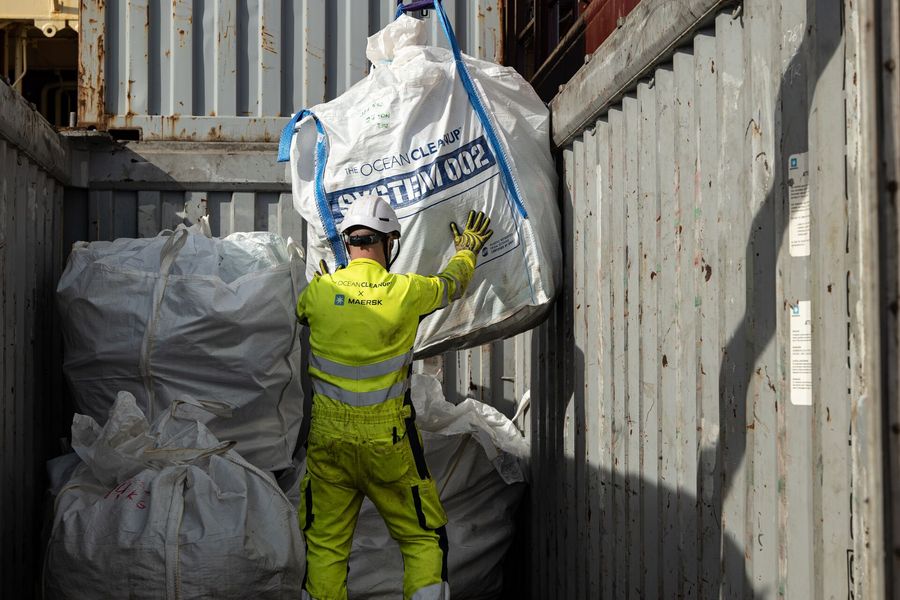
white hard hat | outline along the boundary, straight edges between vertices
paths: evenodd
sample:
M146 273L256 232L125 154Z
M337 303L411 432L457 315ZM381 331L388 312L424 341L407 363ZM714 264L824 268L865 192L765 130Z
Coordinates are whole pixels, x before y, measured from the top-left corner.
M354 227L362 227L388 235L394 233L400 238L401 227L395 212L386 199L376 195L368 195L356 199L350 206L340 225L340 233L344 233Z

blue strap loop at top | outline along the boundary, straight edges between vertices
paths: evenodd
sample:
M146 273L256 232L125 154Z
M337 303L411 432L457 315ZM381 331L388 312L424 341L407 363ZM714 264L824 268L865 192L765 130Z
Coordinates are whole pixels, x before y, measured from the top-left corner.
M284 128L279 139L278 162L285 162L289 160L291 143L298 121L310 116L314 121L317 133L317 138L315 154L315 173L314 182L316 206L320 221L323 225L330 246L335 256L336 262L339 266L346 266L348 262L345 248L336 227L330 208L327 202L324 187L324 172L328 157L327 136L324 127L319 119L311 110L303 109L295 114Z
M434 8L434 0L417 0L404 5L402 0L397 0L398 7L397 10L396 17L405 12L411 12L433 8Z
M502 182L522 218L528 217L517 183L512 175L508 159L502 145L466 67L462 59L462 54L451 25L440 0L419 0L403 5L402 0L398 0L397 17L406 12L433 8L437 14L439 21L451 47L458 73L469 100L485 131L488 141L498 160Z

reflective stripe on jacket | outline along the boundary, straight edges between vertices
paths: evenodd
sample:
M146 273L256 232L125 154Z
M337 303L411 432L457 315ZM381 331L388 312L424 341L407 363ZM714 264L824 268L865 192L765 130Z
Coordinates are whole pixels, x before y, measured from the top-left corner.
M442 272L433 276L391 273L374 260L354 259L346 268L314 278L300 296L297 306L298 319L309 326L311 352L309 369L314 393L357 406L368 406L404 395L409 385L408 368L412 361L412 349L421 318L461 297L469 283L474 272L476 257L470 250L463 250L456 253Z

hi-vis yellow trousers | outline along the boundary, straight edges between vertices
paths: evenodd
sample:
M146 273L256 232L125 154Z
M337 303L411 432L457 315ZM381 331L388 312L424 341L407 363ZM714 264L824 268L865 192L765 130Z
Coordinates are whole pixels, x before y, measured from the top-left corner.
M313 404L307 456L307 472L301 482L301 504L298 517L307 543L307 577L304 585L305 596L318 600L343 600L347 598L348 560L359 511L364 497L370 498L384 520L391 535L399 544L404 564L404 598L413 600L448 599L446 515L440 502L435 484L426 465L420 437L415 427L414 410L408 399L396 398L371 406L353 406L316 394Z

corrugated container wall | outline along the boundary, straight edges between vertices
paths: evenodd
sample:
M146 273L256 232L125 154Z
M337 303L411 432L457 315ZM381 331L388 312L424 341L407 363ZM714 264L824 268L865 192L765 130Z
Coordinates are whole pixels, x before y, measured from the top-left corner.
M44 458L59 453L58 437L65 433L56 426L59 413L71 414L71 408L64 403L58 321L53 294L62 266L62 204L67 156L55 130L6 84L0 81L0 597L36 597L41 551L40 527L44 496Z
M874 111L868 103L875 94L873 56L868 54L875 2L840 3L827 0L748 0L741 2L644 0L552 103L555 142L562 147L567 287L550 320L532 333L530 436L534 458L531 548L532 598L883 598L885 571L878 345L875 201Z
M366 39L394 19L396 0L154 0L83 0L81 18L79 126L95 125L100 129L132 129L145 140L185 140L276 141L286 118L295 111L336 97L367 74ZM453 0L444 3L464 52L499 62L502 45L498 0ZM447 47L436 18L430 19L429 42Z

